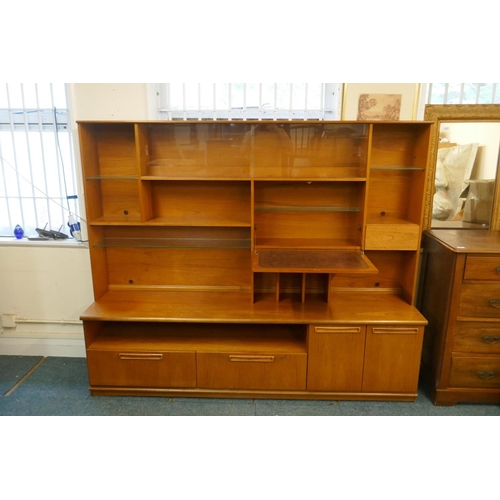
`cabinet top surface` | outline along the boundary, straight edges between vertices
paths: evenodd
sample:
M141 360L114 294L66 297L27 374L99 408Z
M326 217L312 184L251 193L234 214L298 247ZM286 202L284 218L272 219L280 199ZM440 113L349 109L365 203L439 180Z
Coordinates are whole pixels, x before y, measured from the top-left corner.
M238 120L77 120L76 124L135 124L170 124L174 125L189 124L244 124L260 124L267 123L290 124L299 124L307 126L313 125L334 124L386 124L430 124L434 123L433 121L413 120L401 120L393 121L369 120L365 121L355 120L288 120L284 119L272 120L243 120Z
M290 324L329 323L357 324L362 323L381 324L392 323L425 325L427 321L416 308L408 304L399 296L374 293L334 293L331 303L312 298L304 304L288 299L280 300L278 304L272 298L252 304L246 294L194 292L144 292L140 293L117 291L109 291L85 311L81 317L81 320L175 322L238 323L286 323Z
M462 229L451 230L444 229L440 230L433 230L425 231L424 235L435 239L448 248L457 253L496 253L500 252L500 232L492 231L481 229Z

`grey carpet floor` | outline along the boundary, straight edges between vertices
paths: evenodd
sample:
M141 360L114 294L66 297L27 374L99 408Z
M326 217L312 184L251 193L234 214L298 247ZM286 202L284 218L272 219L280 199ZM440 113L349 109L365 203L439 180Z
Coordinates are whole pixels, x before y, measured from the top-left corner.
M500 405L458 404L452 407L436 407L431 402L425 384L421 383L417 400L413 402L326 401L303 401L281 400L174 398L89 396L86 360L83 358L0 356L0 416L190 416L398 416L500 416Z

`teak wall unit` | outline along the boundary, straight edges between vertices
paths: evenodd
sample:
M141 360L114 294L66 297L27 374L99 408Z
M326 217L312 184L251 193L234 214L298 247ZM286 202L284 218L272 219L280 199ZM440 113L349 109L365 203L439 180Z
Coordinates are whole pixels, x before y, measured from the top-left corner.
M84 122L78 123L82 160L95 301L83 314L91 394L320 399L350 399L415 400L425 319L414 306L430 139L432 122L179 121L165 122Z

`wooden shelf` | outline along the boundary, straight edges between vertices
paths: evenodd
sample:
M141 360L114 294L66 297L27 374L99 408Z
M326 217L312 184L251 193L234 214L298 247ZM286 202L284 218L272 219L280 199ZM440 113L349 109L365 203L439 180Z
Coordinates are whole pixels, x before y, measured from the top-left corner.
M250 249L250 239L227 239L215 238L211 239L207 238L157 238L135 237L110 237L102 239L103 241L94 245L95 247L138 248L229 248Z
M155 350L160 351L185 351L202 350L206 352L237 351L243 353L263 352L284 353L306 353L305 329L303 325L272 325L262 324L257 331L252 325L230 324L184 324L166 325L162 323L149 324L146 330L143 323L134 322L125 324L114 322L107 322L98 336L88 348L92 350L117 350L138 352Z
M83 321L122 322L160 323L253 324L340 324L385 324L390 321L400 324L411 324L426 325L426 319L400 295L374 292L333 292L331 303L326 303L321 297L311 296L307 304L300 304L290 298L277 302L271 294L265 295L263 299L254 303L249 292L133 291L116 291L108 292L88 307L81 315ZM384 308L380 307L383 300Z
M354 212L358 213L361 211L359 207L325 206L256 206L254 210L257 212L300 212L319 213L342 212Z
M332 250L336 251L343 250L347 250L361 253L361 247L357 244L355 240L335 238L313 238L309 239L299 238L262 238L258 237L256 241L255 248L256 250L267 249L285 250L294 249L313 249Z

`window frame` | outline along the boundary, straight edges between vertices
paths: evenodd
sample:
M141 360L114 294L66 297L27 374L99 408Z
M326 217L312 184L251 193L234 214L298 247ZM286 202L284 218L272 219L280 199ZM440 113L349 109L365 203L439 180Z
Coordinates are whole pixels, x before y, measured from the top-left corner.
M27 238L38 238L35 228L59 230L67 235L67 239L55 241L59 244L78 243L72 236L67 224L70 212L80 219L82 194L81 182L75 155L75 149L70 110L69 85L65 82L64 87L64 108L30 107L25 106L25 85L33 85L37 103L39 106L38 84L20 84L4 83L5 89L6 107L0 107L0 131L10 136L4 147L9 153L3 154L0 141L0 193L2 204L6 209L0 229L0 243L28 243ZM12 85L21 85L22 104L11 97ZM17 241L12 232L17 223L25 230L24 238ZM55 104L53 84L49 84L50 88L50 103ZM18 160L20 145L26 149L23 160ZM49 184L53 185L58 184L56 196L52 193ZM12 214L12 203L16 207ZM58 207L50 205L54 202ZM31 239L30 244L36 243Z

